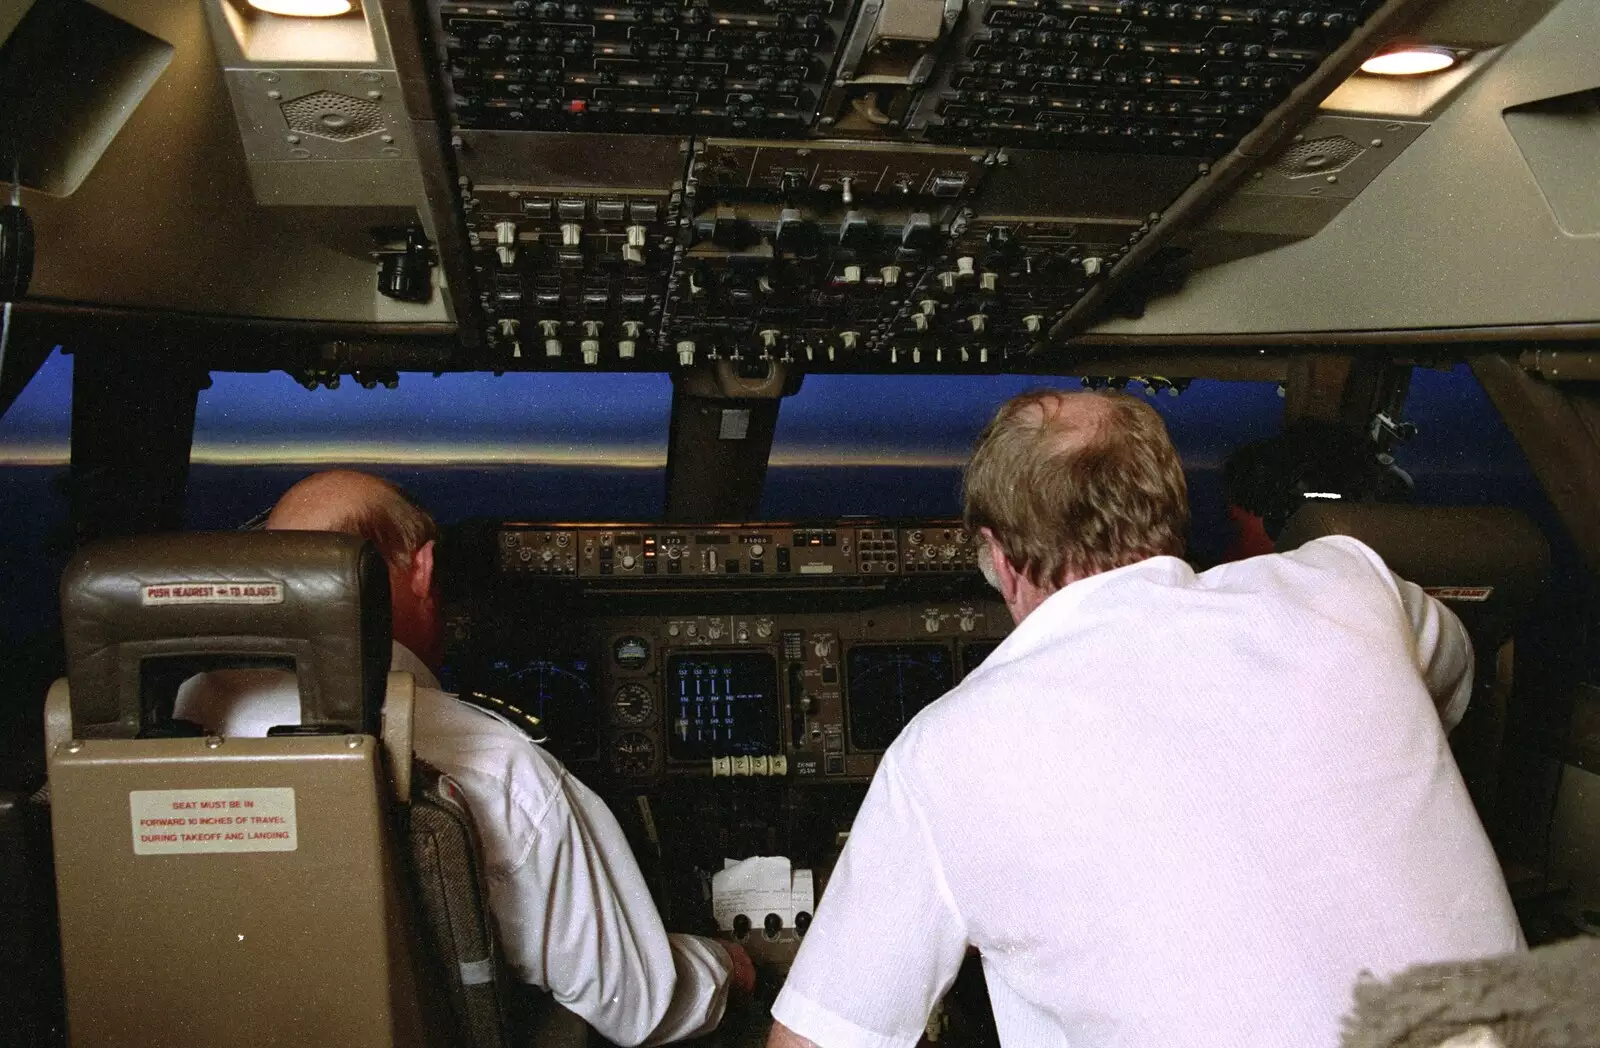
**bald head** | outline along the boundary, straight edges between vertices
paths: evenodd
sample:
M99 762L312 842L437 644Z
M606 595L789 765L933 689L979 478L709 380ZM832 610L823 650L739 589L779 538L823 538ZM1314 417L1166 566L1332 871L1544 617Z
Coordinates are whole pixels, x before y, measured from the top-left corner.
M438 529L431 517L392 483L368 474L345 469L317 473L296 483L277 502L264 525L269 529L341 532L373 541L389 570L394 638L434 668L440 663L442 632L433 573L433 552Z
M1072 393L1046 390L1022 394L1003 405L979 439L965 477L966 519L971 528L988 530L1008 564L1046 592L1077 579L1159 555L1183 555L1188 522L1186 487L1181 465L1159 415L1140 399L1118 393Z
M311 475L292 486L275 505L266 522L267 529L343 532L372 540L390 565L405 568L416 550L436 538L437 528L430 516L413 503L396 485L375 476L351 470L334 470Z

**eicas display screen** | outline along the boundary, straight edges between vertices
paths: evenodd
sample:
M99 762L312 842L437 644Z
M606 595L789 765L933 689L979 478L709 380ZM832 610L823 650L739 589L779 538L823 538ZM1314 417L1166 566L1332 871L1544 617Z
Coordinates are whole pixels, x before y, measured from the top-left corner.
M851 742L857 750L884 750L914 715L953 686L954 670L951 651L946 646L934 644L854 646L847 653L847 696Z
M770 653L747 652L700 652L675 654L668 659L664 681L666 713L671 728L668 747L669 757L675 760L700 760L723 756L768 755L779 752L776 661Z
M594 758L597 752L596 718L597 712L591 661L585 658L536 656L528 659L497 659L489 664L487 677L481 690L512 703L525 712L537 717L548 738L546 748L565 760Z

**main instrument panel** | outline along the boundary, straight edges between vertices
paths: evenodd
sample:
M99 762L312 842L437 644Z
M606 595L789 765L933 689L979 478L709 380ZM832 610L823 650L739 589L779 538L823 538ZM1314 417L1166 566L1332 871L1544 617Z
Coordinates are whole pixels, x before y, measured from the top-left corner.
M460 691L477 691L540 718L551 749L572 766L625 788L647 787L677 777L756 777L799 785L869 780L880 756L911 718L977 668L1010 630L1009 614L985 587L976 568L978 545L957 521L849 521L688 527L499 522L477 525L471 538L456 543L477 566L473 584L451 600L451 678Z
M1292 97L1382 5L1374 0L1279 0L1263 5L1093 0L621 0L609 4L555 0L429 0L428 43L454 151L457 204L472 256L469 266L484 345L509 368L670 369L716 359L782 362L800 369L985 371L1014 367L1101 284L1130 275L1175 201Z

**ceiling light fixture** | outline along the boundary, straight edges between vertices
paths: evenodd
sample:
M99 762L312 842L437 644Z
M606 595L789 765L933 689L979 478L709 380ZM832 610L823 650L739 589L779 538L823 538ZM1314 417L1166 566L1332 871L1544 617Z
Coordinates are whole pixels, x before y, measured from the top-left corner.
M1413 46L1393 50L1374 56L1362 64L1361 71L1368 74L1384 76L1416 76L1440 72L1455 65L1458 59L1451 50L1439 47Z
M252 8L271 14L291 17L314 18L333 17L349 13L353 8L352 0L247 0Z

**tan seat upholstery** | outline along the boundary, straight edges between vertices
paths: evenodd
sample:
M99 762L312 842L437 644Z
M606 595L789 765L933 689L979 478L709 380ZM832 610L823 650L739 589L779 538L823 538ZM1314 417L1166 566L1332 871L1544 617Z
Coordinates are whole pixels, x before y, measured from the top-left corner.
M129 539L80 553L64 576L62 594L69 677L52 688L46 711L54 845L69 1031L73 1045L337 1045L347 1047L447 1044L442 1007L431 997L397 830L410 786L410 676L389 673L388 575L371 546L343 535L280 532ZM294 668L301 687L303 729L262 739L186 737L156 685L181 670L263 662Z
M1484 822L1493 835L1498 827L1498 778L1513 665L1512 632L1543 591L1549 570L1549 546L1537 527L1522 513L1502 507L1438 507L1331 502L1309 504L1292 517L1278 539L1278 550L1290 550L1321 536L1340 534L1357 538L1376 551L1396 574L1429 590L1457 614L1473 640L1477 663L1475 691L1467 715L1451 737L1452 749Z

